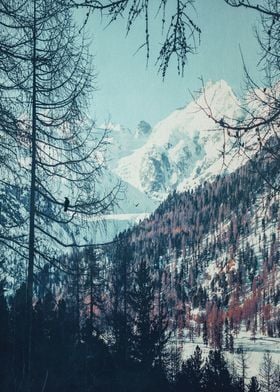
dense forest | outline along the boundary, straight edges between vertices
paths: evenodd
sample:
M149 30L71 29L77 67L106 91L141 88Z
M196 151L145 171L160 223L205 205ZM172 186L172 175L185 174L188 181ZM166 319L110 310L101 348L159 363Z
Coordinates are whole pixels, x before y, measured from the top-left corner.
M59 390L72 391L154 391L158 390L195 391L245 391L260 391L259 382L263 391L276 391L279 383L279 370L267 352L264 357L264 367L269 365L270 389L265 387L264 381L246 377L246 351L235 345L235 339L242 328L250 332L252 340L259 334L280 337L280 287L277 278L279 270L279 202L276 195L265 202L266 191L262 179L252 171L249 163L230 175L218 177L213 183L206 183L196 189L181 193L174 193L147 219L119 235L111 245L98 249L89 246L83 251L61 256L59 265L46 264L35 276L35 300L32 313L32 390L54 391ZM24 353L26 349L24 339L26 303L26 290L24 280L14 296L7 282L1 281L1 320L2 374L3 391L20 390L25 371ZM199 338L204 346L209 348L207 359L199 347L187 361L183 358L185 342L191 342ZM237 353L243 362L243 372L238 371L225 359L224 352Z
M32 354L31 358L32 364L31 380L32 391L82 391L154 391L179 391L208 392L220 390L228 392L240 391L259 392L275 392L279 390L279 369L268 352L264 354L259 377L247 377L247 354L242 350L236 367L227 361L221 350L210 350L207 357L203 357L201 349L197 346L194 353L186 360L182 362L176 346L168 345L169 336L164 333L162 320L150 316L153 296L152 281L149 277L147 267L142 264L137 272L134 290L130 292L128 302L134 311L135 323L134 329L129 328L130 323L124 317L126 313L113 312L106 322L109 329L106 335L102 335L92 319L92 314L85 316L79 325L77 318L76 305L72 300L57 299L49 292L43 297L37 300L33 310ZM4 293L4 286L1 282L0 293L0 350L1 365L0 370L1 392L22 391L25 371L24 350L24 324L26 308L26 288L23 284L7 303Z
M212 183L206 183L195 190L171 195L152 215L137 226L120 235L118 247L130 248L131 254L127 269L133 269L138 262L144 261L148 263L156 280L160 292L164 292L166 296L166 311L172 321L172 326L178 333L186 328L190 339L195 335L203 336L205 342L218 349L224 348L233 350L233 337L237 335L243 325L250 332L253 339L258 332L274 337L280 337L280 316L279 309L280 293L279 278L279 196L276 194L266 199L266 193L263 179L251 170L251 164L249 163L230 175L218 178ZM271 173L278 167L270 166Z

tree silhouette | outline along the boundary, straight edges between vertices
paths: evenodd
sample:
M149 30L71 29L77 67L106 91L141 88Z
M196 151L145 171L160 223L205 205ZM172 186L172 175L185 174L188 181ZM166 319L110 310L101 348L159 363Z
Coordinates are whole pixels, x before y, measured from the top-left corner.
M20 255L28 259L27 287L28 315L28 343L26 347L26 372L29 373L30 362L32 313L34 271L34 264L40 265L41 259L53 264L58 263L54 256L58 248L84 246L71 238L76 235L76 228L89 224L80 217L100 216L111 208L119 188L119 183L107 190L98 186L98 180L102 174L104 162L105 135L99 137L94 130L94 124L86 114L88 98L93 90L92 86L93 74L87 47L85 40L79 35L74 23L72 10L62 2L36 0L30 1L21 0L14 2L4 1L2 11L3 15L0 42L4 44L4 55L7 66L0 68L3 76L3 91L10 91L10 107L13 112L13 118L21 120L16 123L14 138L24 163L19 167L26 181L21 185L28 198L28 214L21 229L21 242L12 239L11 246L18 246ZM67 213L63 214L64 198L65 193L71 195L71 205L68 209ZM58 227L64 229L64 235L58 235L57 231Z
M261 389L260 388L258 381L256 377L252 377L248 386L248 392L260 392Z
M211 109L211 104L205 95L204 106L200 105L201 109L216 123L217 129L224 131L225 139L230 140L225 145L223 152L224 156L231 147L230 142L237 148L237 153L245 157L250 160L252 167L265 181L266 185L271 193L279 193L279 177L280 145L279 127L280 109L279 92L280 58L279 54L280 30L280 13L279 2L276 0L266 0L260 4L255 4L250 1L228 0L224 0L231 6L237 8L241 7L257 11L260 16L260 22L255 32L258 42L260 50L260 56L258 66L263 76L262 84L255 81L251 76L244 62L245 95L242 99L240 105L240 116L236 118L217 117Z

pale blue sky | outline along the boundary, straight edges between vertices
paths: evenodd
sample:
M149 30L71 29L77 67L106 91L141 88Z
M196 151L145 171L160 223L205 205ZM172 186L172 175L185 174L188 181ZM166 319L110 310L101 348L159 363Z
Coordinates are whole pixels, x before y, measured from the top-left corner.
M205 81L224 79L239 93L242 82L243 68L240 53L240 45L246 62L253 76L257 77L256 66L258 59L258 49L254 34L253 27L257 20L256 12L232 8L226 5L223 0L197 0L197 21L202 30L201 43L197 55L191 56L183 78L177 75L175 66L169 68L164 83L154 64L160 47L161 38L158 32L160 20L153 21L151 41L152 57L147 70L146 65L145 50L133 56L137 48L144 40L144 21L139 21L129 36L125 38L125 19L121 20L104 29L106 22L105 17L102 23L98 17L90 20L87 27L93 37L92 50L95 57L98 90L95 94L91 115L97 118L98 124L111 117L112 121L134 128L141 119L145 120L154 125L175 109L184 105L191 100L189 90L197 90L200 86L199 76L203 76Z

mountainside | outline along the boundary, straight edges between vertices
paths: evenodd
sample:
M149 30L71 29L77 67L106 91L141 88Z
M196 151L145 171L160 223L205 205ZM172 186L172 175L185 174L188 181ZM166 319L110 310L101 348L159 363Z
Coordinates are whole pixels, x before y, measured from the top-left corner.
M219 181L225 176L225 181L231 181L225 175L235 170L244 162L236 153L234 145L226 157L226 165L223 165L222 151L225 143L224 134L220 131L216 130L213 122L199 107L204 105L206 99L211 107L214 116L235 118L241 115L238 102L231 89L224 81L214 83L208 83L205 88L205 93L183 108L177 110L153 127L143 120L139 124L137 129L133 130L111 123L100 126L109 130L108 143L108 167L105 171L101 181L97 183L95 188L97 193L104 194L121 178L123 182L123 190L120 194L118 205L104 216L107 226L107 230L102 230L96 227L96 223L100 220L99 216L90 217L83 221L81 226L75 227L72 231L68 223L64 224L55 223L48 229L53 237L70 243L77 238L80 243L105 242L110 240L119 232L145 218L155 210L160 201L176 190L180 192L192 189L197 195L205 181L209 181L205 188L210 187L210 182L215 180L217 175L222 176ZM9 235L24 235L19 239L24 241L28 232L26 216L28 216L28 192L23 192L18 189L7 189L1 188L2 195L8 192L13 195L11 207L2 202L1 211L1 219L6 230L2 235L9 239ZM62 202L64 194L68 195L68 190L64 188L62 183L55 183L53 187L53 192L61 196ZM151 231L156 233L157 221L154 227L145 229L145 238L149 237ZM19 232L14 230L13 225L19 218L22 222ZM52 207L50 203L41 207L50 213ZM62 207L59 216L67 221L67 214L63 214ZM162 204L151 217L158 216ZM64 253L64 248L57 243L57 249ZM180 233L183 239L173 241L184 241L186 234ZM22 179L23 189L28 179ZM204 210L200 209L199 218L204 214ZM179 234L179 227L172 228ZM167 205L169 198L163 205ZM167 244L171 241L168 237ZM170 220L169 215L165 219Z
M225 116L235 118L241 115L237 100L225 82L206 85L205 96L176 111L153 128L143 120L135 131L113 124L104 125L110 132L108 139L110 143L108 164L100 181L95 184L96 195L102 195L122 178L123 182L118 204L106 214L85 217L78 226L71 227L61 204L55 211L51 201L39 205L43 212L56 218L53 224L46 220L46 228L51 236L47 241L36 233L36 240L46 254L36 258L36 273L34 281L35 314L43 302L52 296L54 309L65 300L74 311L75 327L84 334L89 315L96 335L113 347L120 337L120 348L129 347L131 335L138 341L136 326L148 319L150 336L156 337L155 348L168 341L170 351L175 347L183 358L199 343L205 356L211 349L224 349L229 355L239 355L239 345L244 344L246 350L261 352L269 340L269 349L278 357L280 351L280 257L279 194L269 191L259 172L277 178L279 170L274 161L263 159L262 151L253 162L240 159L234 144L226 146L231 148L226 157L222 156L226 136L215 128L212 121L198 107L207 99L216 117ZM2 199L9 193L9 203L0 205L1 223L6 231L2 231L2 242L12 234L21 253L27 252L28 214L28 176L22 178L22 188L9 186L0 188ZM2 274L6 279L6 290L11 294L25 278L25 261L19 252L16 257L12 257L13 248L5 248L1 262L4 266ZM70 191L57 181L52 190L62 197ZM61 242L86 244L83 250L62 247ZM107 230L101 230L98 226L101 217L107 222ZM256 375L256 367L250 366L251 375ZM90 246L100 242L107 242L106 246Z
M203 336L204 343L209 342L210 346L229 349L240 330L245 330L252 338L261 333L275 338L280 336L280 260L279 245L280 241L279 212L279 195L268 196L263 180L252 170L252 166L248 163L231 174L217 177L215 181L206 183L193 190L181 193L173 193L155 211L150 217L131 229L120 235L119 240L125 247L130 246L132 253L131 269L141 260L147 260L154 275L159 277L162 292L166 294L166 311L171 324L179 332L187 331L187 337L192 340L196 336ZM278 167L270 168L275 176Z
M223 81L206 85L205 95L199 97L197 102L192 102L185 107L177 110L152 128L148 123L142 120L134 131L122 126L111 123L103 124L100 128L109 130L108 140L108 167L104 172L102 180L97 183L94 190L97 194L104 195L121 179L123 182L118 205L105 216L108 231L96 230L96 222L101 218L95 216L87 220L86 228L79 227L73 229L65 225L54 224L52 228L48 228L54 237L70 242L78 236L81 242L103 241L110 240L120 231L142 219L152 212L167 195L176 189L183 191L201 184L206 180L212 180L219 174L232 171L242 163L237 157L231 162L231 156L235 150L228 155L228 165L224 167L221 152L224 142L224 134L214 130L214 124L197 105L203 105L206 96L215 115L233 117L240 115L238 102L229 86ZM22 192L15 187L9 191L14 195L13 206L9 207L3 203L1 218L5 224L6 236L14 235L13 223L20 211L22 223L20 230L16 234L26 236L28 231L26 217L28 213L28 191ZM53 183L51 194L63 199L66 194L72 201L73 197L71 190L66 189L62 181ZM28 170L20 183L22 189L29 187ZM28 166L29 157L21 157L23 166ZM60 218L67 220L67 215L56 211ZM51 211L52 205L46 205L41 207ZM8 190L4 187L0 191L5 194Z
M207 180L213 180L217 174L225 171L222 158L222 152L225 141L223 132L215 130L216 125L198 106L205 107L205 100L209 103L214 116L218 117L237 118L241 115L237 99L226 82L220 81L215 83L208 83L205 88L205 92L196 100L170 114L167 118L161 121L151 130L145 134L146 138L142 139L142 146L136 143L133 151L130 147L126 152L132 150L129 154L121 154L114 171L125 181L131 184L136 188L144 192L151 198L160 202L171 192L175 189L184 190L198 185ZM235 150L227 157L227 171L232 171L241 164L240 158L230 162ZM127 141L123 140L124 146Z

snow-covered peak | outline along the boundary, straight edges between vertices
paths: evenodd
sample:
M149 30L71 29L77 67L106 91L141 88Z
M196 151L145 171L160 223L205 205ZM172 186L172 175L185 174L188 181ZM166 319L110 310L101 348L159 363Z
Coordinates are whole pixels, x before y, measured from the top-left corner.
M234 118L240 115L238 101L229 85L224 81L207 83L203 92L194 100L181 109L177 109L164 119L154 126L144 144L119 160L115 171L121 178L140 190L146 193L155 200L162 200L170 192L179 186L181 191L185 185L190 186L190 181L196 185L200 183L199 178L203 181L210 179L221 172L222 168L221 153L224 141L224 136L222 132L216 130L216 124L203 110L209 106L214 116L218 118Z
M229 85L224 80L217 82L208 82L205 87L204 91L194 100L182 108L178 109L173 112L166 118L159 122L154 128L149 142L152 143L156 141L164 144L171 137L173 137L174 133L180 134L185 133L189 136L195 136L196 131L210 130L215 128L215 122L204 113L203 109L207 110L207 104L211 109L213 115L218 117L224 117L233 118L236 113L239 109L238 101Z
M225 80L219 80L221 81L213 82L209 81L205 86L204 91L201 92L197 100L198 105L205 108L206 104L210 107L212 112L215 117L221 116L222 117L227 116L231 117L231 115L235 113L236 109L239 110L239 102L232 89Z

